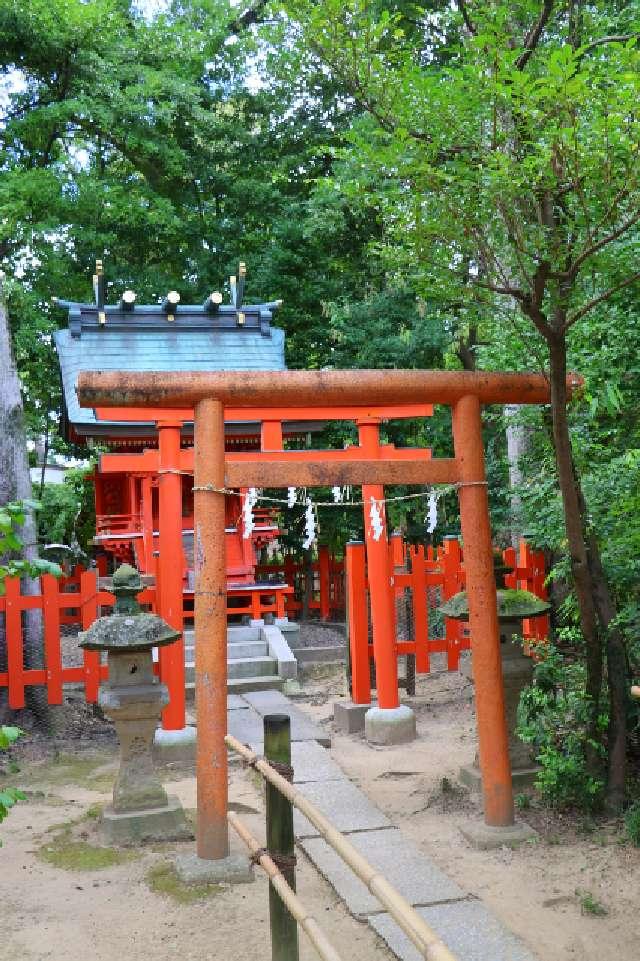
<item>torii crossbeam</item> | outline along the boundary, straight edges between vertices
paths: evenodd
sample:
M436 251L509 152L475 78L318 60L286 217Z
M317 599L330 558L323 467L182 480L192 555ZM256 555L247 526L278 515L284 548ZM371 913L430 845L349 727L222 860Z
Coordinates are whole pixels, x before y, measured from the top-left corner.
M405 465L380 459L375 466L375 483L458 484L465 561L485 820L491 826L508 826L515 821L504 704L495 586L480 412L483 404L548 404L550 384L542 374L386 370L382 371L333 371L140 373L88 372L80 374L77 388L80 405L94 407L161 407L194 410L196 708L198 720L197 770L198 774L197 853L201 858L215 860L228 857L226 722L226 575L224 549L225 486L256 483L255 463L250 478L238 461L225 476L224 412L226 408L279 408L288 407L437 403L451 406L455 458L415 460ZM371 484L372 461L307 461L303 464L275 454L259 467L259 486ZM575 374L567 378L568 394L582 382Z

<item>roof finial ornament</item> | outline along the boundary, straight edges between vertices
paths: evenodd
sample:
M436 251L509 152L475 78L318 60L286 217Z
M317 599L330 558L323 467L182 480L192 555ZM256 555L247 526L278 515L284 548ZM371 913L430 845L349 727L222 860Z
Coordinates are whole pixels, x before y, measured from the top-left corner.
M179 293L174 290L170 290L162 302L161 306L163 310L167 315L167 321L174 321L176 310L181 298Z

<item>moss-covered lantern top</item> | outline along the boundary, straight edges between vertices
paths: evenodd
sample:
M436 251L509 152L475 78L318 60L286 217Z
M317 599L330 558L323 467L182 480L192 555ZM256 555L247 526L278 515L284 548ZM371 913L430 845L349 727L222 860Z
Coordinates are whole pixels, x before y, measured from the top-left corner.
M84 632L79 635L80 647L87 650L123 653L149 650L154 647L161 647L172 643L180 637L180 632L176 631L160 617L154 614L143 612L137 600L137 595L143 588L139 572L130 565L123 564L114 572L112 592L116 598L113 614L99 618Z
M504 622L536 617L545 613L550 609L550 604L528 591L507 588L504 583L504 575L510 570L503 562L499 552L494 552L494 571L497 588L498 620ZM447 617L463 621L469 621L469 608L466 590L455 595L439 607L439 611Z

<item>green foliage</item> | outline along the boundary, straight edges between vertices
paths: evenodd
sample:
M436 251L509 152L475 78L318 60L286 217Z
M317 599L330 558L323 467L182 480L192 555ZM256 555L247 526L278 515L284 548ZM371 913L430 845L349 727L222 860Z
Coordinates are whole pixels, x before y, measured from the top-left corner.
M591 810L601 805L605 779L592 775L587 768L587 744L604 757L604 752L600 741L588 742L585 732L589 718L589 705L584 695L584 665L580 662L568 662L554 646L539 648L540 659L535 666L533 684L522 692L518 712L518 736L524 741L533 745L541 770L536 779L536 786L545 800L552 806L562 808L576 805ZM604 715L598 718L598 731L605 732L608 719Z
M22 791L16 788L5 786L0 786L0 823L4 820L8 814L11 807L13 807L18 800L23 800L27 797ZM5 751L22 733L21 729L17 727L7 726L0 726L0 751ZM0 847L2 843L0 840Z
M68 560L74 556L79 560L89 553L95 532L95 518L94 489L92 479L93 467L71 469L66 472L63 484L45 484L41 497L41 508L38 514L38 535L40 543L66 545L72 551L61 554L61 560Z
M576 894L578 895L581 909L581 913L596 917L603 917L608 915L608 909L590 892L577 889Z
M625 827L627 836L632 844L636 847L640 847L640 801L636 801L633 805L630 806L625 815Z
M18 559L12 559L10 555L22 550L22 543L18 531L20 527L24 522L27 510L38 510L40 505L33 501L20 501L7 503L0 508L0 558L6 558L0 565L0 594L4 593L4 576L30 576L34 577L48 573L60 577L61 571L58 565L39 558L32 560Z

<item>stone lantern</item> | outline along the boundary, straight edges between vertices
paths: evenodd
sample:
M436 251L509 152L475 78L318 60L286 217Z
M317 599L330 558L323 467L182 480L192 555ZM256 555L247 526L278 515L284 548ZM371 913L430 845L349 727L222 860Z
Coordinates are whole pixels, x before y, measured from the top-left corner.
M530 746L522 742L516 734L518 704L522 690L531 682L533 663L530 657L524 655L521 644L513 638L521 632L523 619L538 616L547 612L551 605L527 591L506 588L503 577L511 569L503 563L500 553L496 552L494 556L494 572L496 581L500 643L505 702L505 712L509 742L509 752L514 786L531 784L537 770L532 759ZM468 621L469 615L467 596L464 591L455 595L438 608L445 616L462 621ZM473 765L461 768L460 775L462 782L474 789L481 789L481 777L477 753ZM468 658L461 666L462 673L472 680L472 659Z
M87 650L107 652L109 679L99 690L99 704L114 722L120 745L120 764L113 791L113 805L105 808L102 821L104 833L111 842L120 843L156 839L191 838L182 808L177 798L168 797L153 767L152 742L162 708L168 703L168 688L156 680L153 673L152 648L168 645L181 636L157 615L143 612L136 598L143 586L137 569L125 564L114 572L112 591L116 599L112 615L97 619L86 632L79 634L80 647Z

